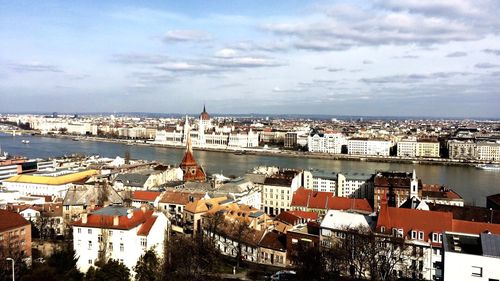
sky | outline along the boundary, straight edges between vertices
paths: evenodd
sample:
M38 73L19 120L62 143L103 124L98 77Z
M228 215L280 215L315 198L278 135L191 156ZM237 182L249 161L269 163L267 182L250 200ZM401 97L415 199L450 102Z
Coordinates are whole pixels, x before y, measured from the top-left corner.
M240 0L222 1L47 1L0 0L0 112L122 112L199 113L205 103L209 113L317 114L340 115L454 117L500 117L500 0L380 0L364 1Z

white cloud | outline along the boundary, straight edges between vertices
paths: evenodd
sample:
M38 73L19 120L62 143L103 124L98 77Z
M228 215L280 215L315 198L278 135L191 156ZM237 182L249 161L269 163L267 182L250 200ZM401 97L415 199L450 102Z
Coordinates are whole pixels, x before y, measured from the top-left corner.
M206 41L212 38L211 37L209 33L203 31L197 30L190 30L184 29L186 30L171 30L167 31L163 37L164 42L186 42L193 41L195 42Z

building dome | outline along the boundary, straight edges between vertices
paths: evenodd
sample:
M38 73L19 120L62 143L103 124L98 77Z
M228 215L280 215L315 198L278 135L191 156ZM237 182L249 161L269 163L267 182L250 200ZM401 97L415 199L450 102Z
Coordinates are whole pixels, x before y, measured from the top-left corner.
M200 115L200 119L203 120L210 120L210 116L209 115L206 111L205 106L203 107L203 111Z

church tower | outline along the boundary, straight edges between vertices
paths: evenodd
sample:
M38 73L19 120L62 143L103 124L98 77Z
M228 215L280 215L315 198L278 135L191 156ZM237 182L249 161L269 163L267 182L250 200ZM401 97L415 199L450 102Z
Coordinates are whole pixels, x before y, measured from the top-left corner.
M412 175L412 178L410 186L410 193L409 198L418 198L418 180L416 176L416 172L414 168Z
M204 171L196 162L193 155L192 144L190 132L188 129L186 137L186 150L180 166L183 172L183 180L187 182L190 181L202 182L206 181L206 175ZM187 117L186 120L187 123Z

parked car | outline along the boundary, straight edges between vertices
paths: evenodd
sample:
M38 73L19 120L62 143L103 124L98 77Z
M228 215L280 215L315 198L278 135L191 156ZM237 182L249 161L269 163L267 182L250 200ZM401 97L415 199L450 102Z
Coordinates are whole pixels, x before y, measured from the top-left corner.
M270 276L270 280L277 281L289 281L296 280L296 272L291 270L281 270Z

